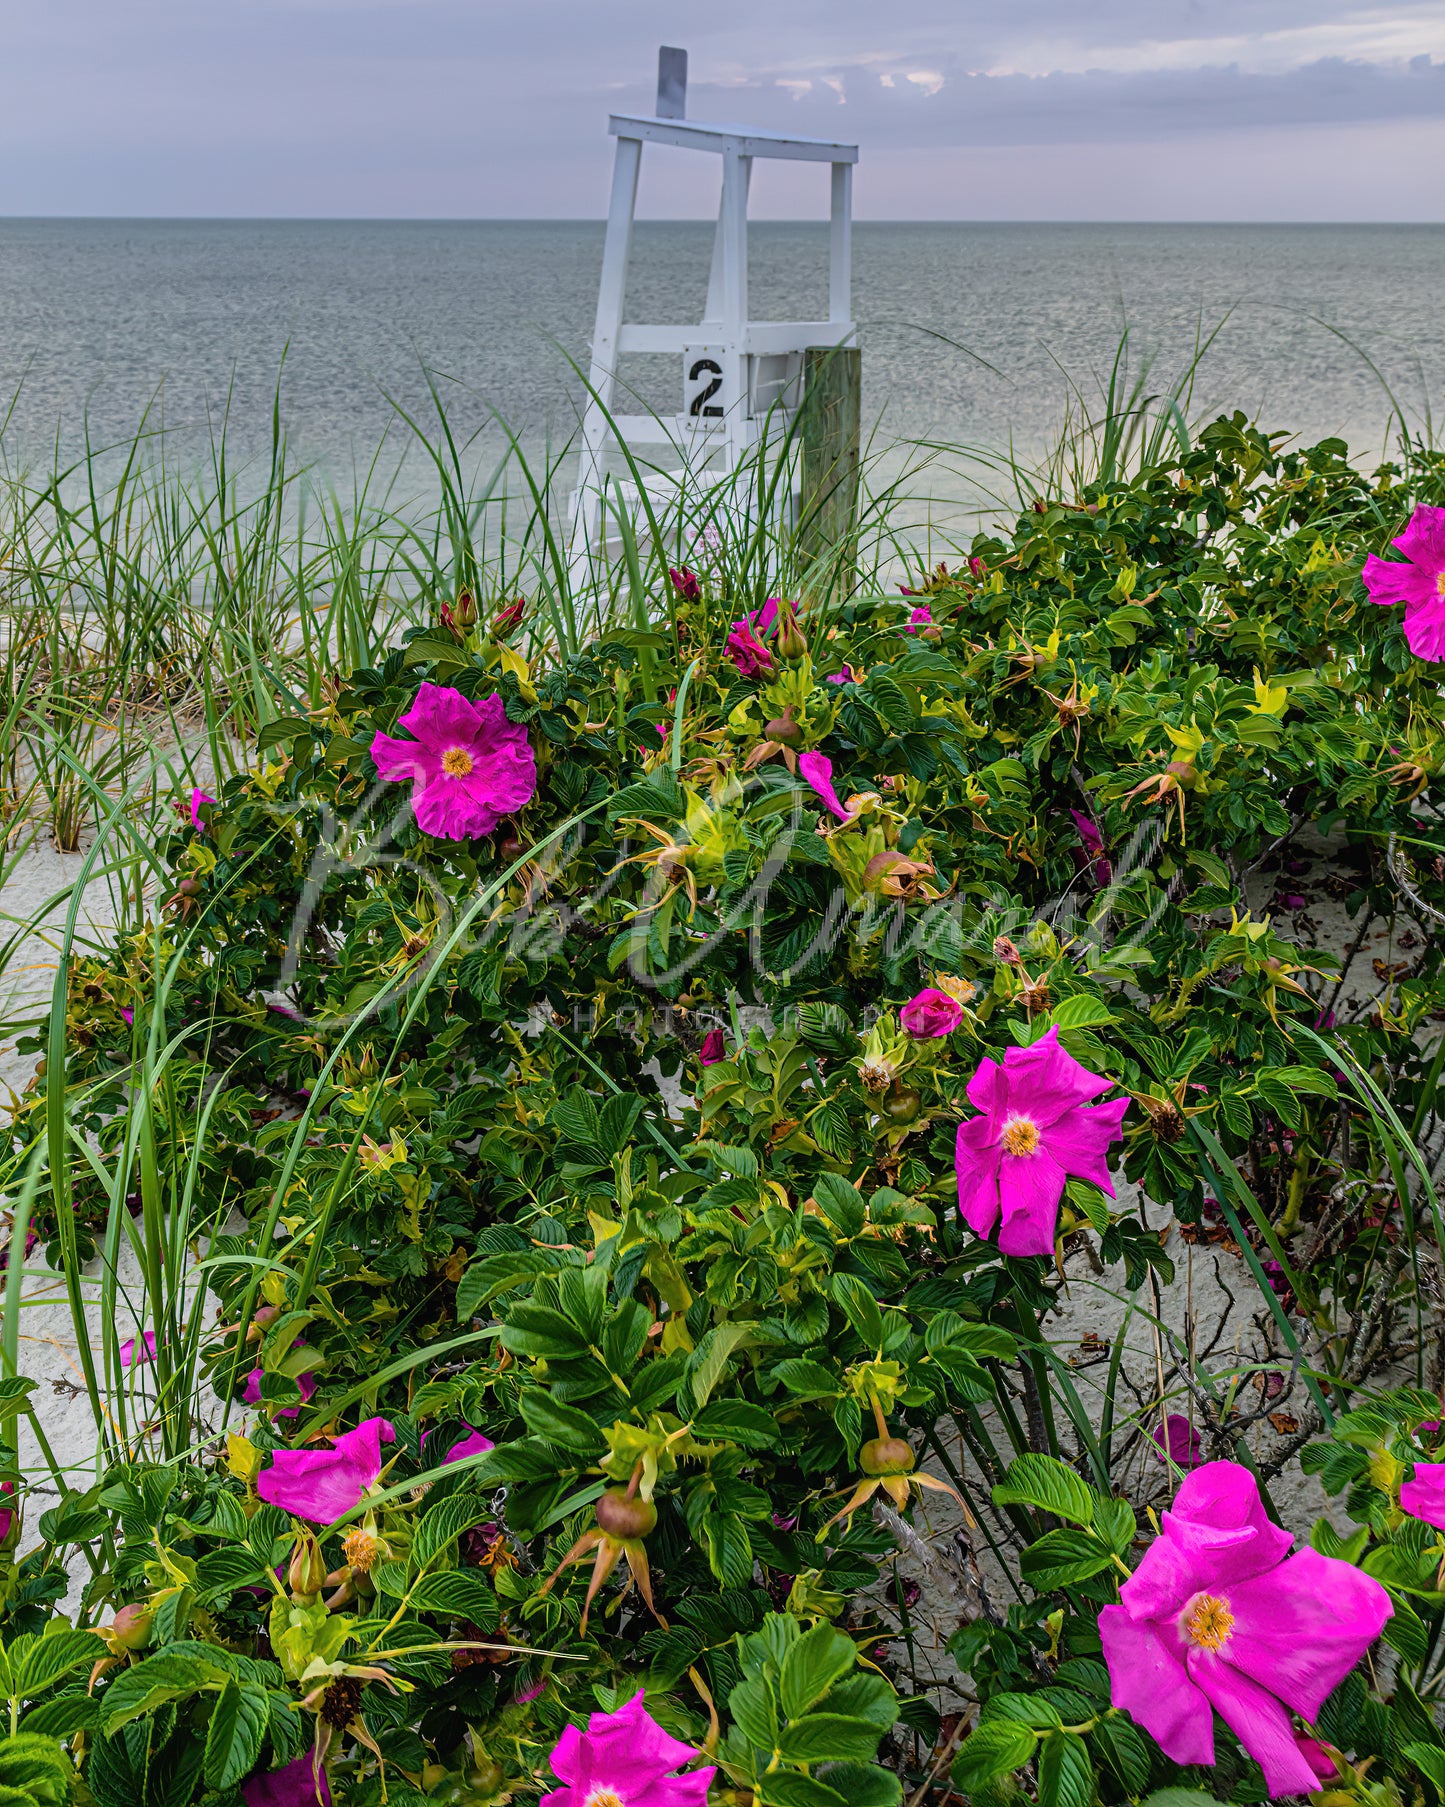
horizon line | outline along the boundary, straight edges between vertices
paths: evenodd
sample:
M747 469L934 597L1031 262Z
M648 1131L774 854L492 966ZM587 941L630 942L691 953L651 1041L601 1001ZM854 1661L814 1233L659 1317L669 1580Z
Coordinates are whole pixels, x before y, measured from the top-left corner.
M0 224L294 224L298 225L365 224L408 226L447 225L544 225L606 227L606 216L522 215L419 215L222 213L218 214L160 213L0 213ZM1034 217L873 219L855 215L853 225L897 228L923 226L993 227L1006 226L1126 227L1343 228L1445 227L1445 218L1360 219L1238 218L1099 218L1095 219ZM716 215L696 216L638 216L637 224L715 226ZM826 217L750 219L752 226L813 226L827 230Z

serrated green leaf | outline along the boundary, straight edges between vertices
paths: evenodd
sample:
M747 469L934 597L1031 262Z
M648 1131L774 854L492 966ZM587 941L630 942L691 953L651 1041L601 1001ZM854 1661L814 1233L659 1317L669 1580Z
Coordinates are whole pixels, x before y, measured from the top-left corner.
M993 1498L996 1505L1022 1504L1028 1505L1085 1526L1092 1524L1097 1504L1097 1497L1075 1472L1053 1457L1037 1454L1025 1454L1013 1459L1004 1480L993 1488Z

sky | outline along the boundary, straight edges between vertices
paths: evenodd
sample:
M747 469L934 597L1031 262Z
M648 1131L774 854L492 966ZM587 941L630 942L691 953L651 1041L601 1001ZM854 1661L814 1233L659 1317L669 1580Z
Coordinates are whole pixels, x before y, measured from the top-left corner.
M658 43L680 44L690 52L689 116L767 126L861 145L854 209L860 219L1440 221L1445 218L1445 0L876 0L416 0L0 0L6 102L0 113L0 215L598 218L605 212L611 155L608 113L652 110ZM661 217L701 217L716 208L717 159L656 150L645 155L640 212ZM804 218L826 209L826 172L776 164L756 172L754 216Z

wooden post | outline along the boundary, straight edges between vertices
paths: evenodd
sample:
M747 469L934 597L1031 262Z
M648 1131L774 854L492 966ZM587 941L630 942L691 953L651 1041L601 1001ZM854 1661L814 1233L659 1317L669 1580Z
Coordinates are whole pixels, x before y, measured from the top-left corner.
M805 570L816 567L816 591L823 596L847 597L855 586L857 553L856 516L859 497L861 430L861 350L856 347L808 347L803 353L802 464L799 527L799 549Z

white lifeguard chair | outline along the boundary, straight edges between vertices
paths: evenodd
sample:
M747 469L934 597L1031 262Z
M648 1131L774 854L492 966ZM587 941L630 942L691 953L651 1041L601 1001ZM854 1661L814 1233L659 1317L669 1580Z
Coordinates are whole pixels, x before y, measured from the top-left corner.
M852 177L858 146L739 126L690 121L685 116L687 54L666 46L660 51L657 108L655 115L612 115L608 130L617 140L579 465L570 529L574 573L605 552L610 512L638 507L637 485L607 469L608 454L619 444L666 447L681 455L684 471L723 475L735 469L765 435L782 432L801 399L803 351L847 344L857 331L851 315L851 231ZM721 195L704 316L698 326L625 322L625 294L643 144L714 153L722 158ZM749 319L747 226L750 180L755 157L830 164L831 186L828 319L821 321L760 322ZM619 359L630 353L681 353L683 402L677 416L613 413ZM645 486L662 503L679 482L659 470Z

